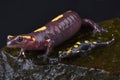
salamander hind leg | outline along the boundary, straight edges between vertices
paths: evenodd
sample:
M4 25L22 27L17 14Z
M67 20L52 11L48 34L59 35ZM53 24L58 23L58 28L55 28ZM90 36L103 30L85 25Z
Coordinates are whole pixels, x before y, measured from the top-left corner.
M104 28L100 26L96 23L93 21L89 19L82 19L82 24L84 27L84 25L86 26L90 26L93 30L93 34L97 33L101 34L101 32L108 32L106 28L105 30Z

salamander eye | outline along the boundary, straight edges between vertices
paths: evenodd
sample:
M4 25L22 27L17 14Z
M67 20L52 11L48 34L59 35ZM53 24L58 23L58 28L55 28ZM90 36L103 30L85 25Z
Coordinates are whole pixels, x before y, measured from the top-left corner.
M23 41L23 37L22 36L18 36L16 40L19 42L22 42Z

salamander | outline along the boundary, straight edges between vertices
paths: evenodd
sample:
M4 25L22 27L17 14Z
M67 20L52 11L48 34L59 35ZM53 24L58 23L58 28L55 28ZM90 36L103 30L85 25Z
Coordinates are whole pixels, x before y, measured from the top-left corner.
M76 34L75 33L79 31L82 25L88 25L88 27L91 27L93 31L92 32L93 34L98 33L100 33L105 31L107 31L98 25L93 21L89 19L81 19L79 15L74 11L68 11L64 12L65 13L59 15L43 26L35 30L34 31L27 34L23 34L15 36L9 35L8 34L7 41L7 47L12 48L20 48L21 50L19 51L19 55L17 56L19 56L23 55L25 58L25 50L45 50L45 53L41 56L44 57L45 60L50 53L53 48L65 41L72 37L72 36Z
M105 42L99 41L90 41L86 40L83 42L77 41L74 45L70 47L65 51L59 51L59 58L58 56L59 60L60 60L64 58L65 58L78 55L86 55L87 54L92 50L96 48L98 48L109 45L114 43L115 39L114 37L110 40Z

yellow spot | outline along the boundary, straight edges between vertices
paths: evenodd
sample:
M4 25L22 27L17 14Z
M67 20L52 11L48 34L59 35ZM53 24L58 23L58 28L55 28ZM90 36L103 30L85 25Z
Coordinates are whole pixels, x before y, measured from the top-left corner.
M76 44L80 45L81 43L80 42L76 42Z
M76 51L78 53L81 51Z
M70 48L67 52L68 54L72 52L72 50Z
M98 37L98 39L103 39L100 37Z
M94 41L93 44L97 44L98 43Z
M111 40L116 40L114 38Z
M74 48L78 48L78 45L74 45Z
M24 51L23 53L22 51L22 55L25 55Z
M37 32L42 31L47 29L47 27L45 26L42 27L34 31L35 32Z
M9 39L15 37L11 35L8 35L7 39L8 38Z
M22 37L27 39L31 39L31 36L22 36Z
M33 36L32 39L34 42L36 40Z
M89 43L89 41L87 40L83 41L86 43Z
M59 28L62 28L62 26L59 26Z
M52 22L56 21L64 16L62 15L60 15L58 16L52 20Z
M68 10L67 12L72 12L72 10Z
M59 53L62 53L62 51L59 51Z
M109 42L105 42L108 44L109 44Z
M11 37L13 37L15 36L9 35L7 36Z

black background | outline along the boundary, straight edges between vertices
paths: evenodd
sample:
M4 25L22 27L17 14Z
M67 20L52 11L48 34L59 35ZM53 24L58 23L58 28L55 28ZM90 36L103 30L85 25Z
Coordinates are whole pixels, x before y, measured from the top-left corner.
M0 47L4 46L6 42L6 38L8 34L16 35L24 33L28 33L34 30L43 25L47 22L51 20L51 19L55 17L59 14L64 12L68 10L73 10L79 13L82 18L88 18L94 20L95 22L99 22L103 20L111 19L113 18L120 17L120 0L0 0Z

